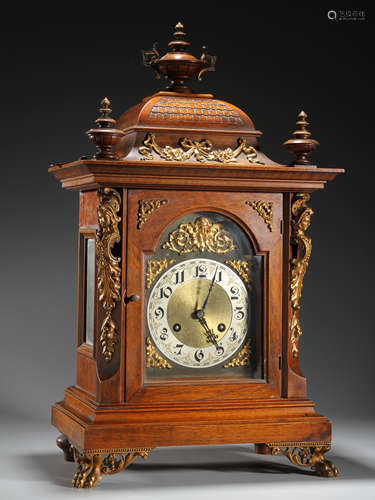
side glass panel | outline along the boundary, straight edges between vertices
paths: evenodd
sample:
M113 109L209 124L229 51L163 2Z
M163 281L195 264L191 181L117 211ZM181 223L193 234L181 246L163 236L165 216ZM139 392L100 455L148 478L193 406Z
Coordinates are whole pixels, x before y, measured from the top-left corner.
M84 340L86 344L93 345L94 316L94 302L95 280L95 238L87 238L85 241L85 261L86 265L85 274L85 336Z
M221 214L213 212L196 212L182 217L166 228L162 235L155 254L146 256L145 275L146 305L145 309L146 341L146 353L145 382L160 379L219 377L263 379L262 303L263 256L257 255L248 236L236 222Z

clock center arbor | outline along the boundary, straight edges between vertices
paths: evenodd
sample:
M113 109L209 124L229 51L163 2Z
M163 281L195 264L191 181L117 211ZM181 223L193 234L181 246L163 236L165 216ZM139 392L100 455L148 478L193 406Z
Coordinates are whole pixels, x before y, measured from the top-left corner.
M245 111L210 94L192 93L185 81L214 69L216 58L207 54L205 47L199 60L191 54L180 22L164 57L154 48L143 52L144 63L169 80L170 85L123 113L116 122L111 116L110 102L104 98L95 127L86 132L98 150L94 157L52 166L50 170L66 189L80 192L76 385L66 388L64 400L52 407L52 422L62 434L57 441L67 460L74 460L78 468L72 484L76 487L94 487L103 475L122 470L138 457L146 458L154 447L240 443L254 443L256 453L284 454L295 464L311 468L322 476L337 476L337 468L323 456L331 445L331 422L314 411L314 403L306 396L306 380L299 367L300 313L302 285L311 254L311 238L306 234L313 211L307 204L311 192L321 189L342 170L321 168L309 163L308 156L318 145L307 129L306 114L301 111L293 137L284 144L297 157L292 165L281 165L268 158L259 148L259 133Z

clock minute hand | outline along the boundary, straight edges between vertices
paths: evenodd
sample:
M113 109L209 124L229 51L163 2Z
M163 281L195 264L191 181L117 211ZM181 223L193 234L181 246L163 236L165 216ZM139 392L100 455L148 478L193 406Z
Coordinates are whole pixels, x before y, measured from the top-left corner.
M205 300L201 309L201 311L205 311L204 310L207 304L209 296L210 296L215 280L218 267L218 265L215 270L215 272L210 285L207 296L206 296Z

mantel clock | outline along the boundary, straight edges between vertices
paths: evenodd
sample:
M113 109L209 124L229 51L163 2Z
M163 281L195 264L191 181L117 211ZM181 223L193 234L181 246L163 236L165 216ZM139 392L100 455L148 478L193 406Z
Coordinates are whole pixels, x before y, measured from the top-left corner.
M122 114L117 121L112 118L109 99L103 98L96 126L86 132L98 151L91 157L49 168L64 188L80 192L77 360L76 385L66 389L64 400L52 406L52 423L62 432L57 441L67 460L75 461L78 470L73 479L73 487L94 487L104 474L112 474L128 467L138 457L146 458L155 447L241 443L255 443L255 453L284 454L293 463L329 477L339 474L333 463L323 456L331 447L331 422L314 411L314 404L306 395L306 380L299 368L300 313L302 285L311 254L311 240L307 233L313 211L308 205L311 192L318 190L344 170L319 168L309 162L308 157L318 145L307 129L306 113L298 114L297 129L284 144L296 158L290 166L275 163L258 148L259 134L249 116L236 106L207 94L194 93L188 88L186 80L214 70L216 58L208 54L205 46L199 59L191 55L182 24L178 23L167 53L161 57L156 47L143 53L144 64L170 81L169 86Z

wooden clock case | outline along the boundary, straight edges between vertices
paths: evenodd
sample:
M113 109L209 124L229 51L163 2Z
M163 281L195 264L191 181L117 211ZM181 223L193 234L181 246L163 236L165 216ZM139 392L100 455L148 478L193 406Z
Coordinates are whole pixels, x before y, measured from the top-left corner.
M98 149L96 157L53 166L50 170L66 189L80 191L76 385L65 389L65 399L52 407L52 423L62 433L57 442L68 460L75 460L78 470L72 484L77 487L94 487L103 474L111 474L125 468L138 456L146 458L154 447L240 443L254 443L257 453L284 453L294 464L311 467L325 477L337 475L337 468L323 456L331 444L331 421L315 412L314 403L306 396L306 380L299 368L299 338L302 332L299 317L302 283L310 255L312 241L305 233L313 211L306 204L310 193L321 188L343 170L320 168L309 164L306 158L313 148L304 115L289 147L297 156L297 162L290 166L277 164L260 151L258 143L259 132L245 113L232 105L206 94L194 94L176 81L171 89L154 95L124 113L116 123L109 115L109 103L103 102L98 127L88 132ZM236 222L248 236L258 254L263 256L262 330L264 355L264 376L263 380L220 378L146 381L144 377L146 352L144 318L145 256L153 254L164 229L181 216L198 211L221 213ZM87 238L96 238L96 282L93 346L85 342L85 242ZM109 282L107 290L102 280Z

